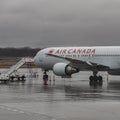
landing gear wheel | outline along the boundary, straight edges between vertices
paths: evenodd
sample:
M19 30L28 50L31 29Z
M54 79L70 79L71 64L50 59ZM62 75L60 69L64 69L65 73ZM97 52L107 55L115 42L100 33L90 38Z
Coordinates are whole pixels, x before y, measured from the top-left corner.
M102 86L103 82L103 80L102 76L100 76L98 77L99 81L99 85Z
M89 78L90 82L89 80L89 83L91 87L94 83L94 78L95 77L91 76Z
M48 85L47 81L48 83L48 74L47 76L46 72L44 72L43 79L44 85Z
M90 76L89 79L90 81L89 82L90 86L94 85L94 86L98 85L102 86L103 82L103 80L102 76Z

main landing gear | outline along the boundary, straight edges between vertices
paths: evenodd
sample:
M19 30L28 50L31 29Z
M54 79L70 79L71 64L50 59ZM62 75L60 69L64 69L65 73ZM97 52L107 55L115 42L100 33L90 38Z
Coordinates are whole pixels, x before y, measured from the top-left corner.
M97 72L93 72L93 76L90 76L89 79L90 81L89 82L90 86L96 86L97 85L102 86L103 84L103 80L102 76L97 76Z
M43 79L44 85L48 85L48 82L47 84L48 80L48 76L46 72L46 70L43 75Z

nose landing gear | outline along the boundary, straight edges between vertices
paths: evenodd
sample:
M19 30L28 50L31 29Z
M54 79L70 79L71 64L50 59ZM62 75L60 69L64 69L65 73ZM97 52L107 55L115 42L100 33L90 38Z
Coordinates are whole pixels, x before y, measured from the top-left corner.
M48 80L48 76L46 72L46 70L43 75L43 79L44 85L48 85L48 82L47 84Z

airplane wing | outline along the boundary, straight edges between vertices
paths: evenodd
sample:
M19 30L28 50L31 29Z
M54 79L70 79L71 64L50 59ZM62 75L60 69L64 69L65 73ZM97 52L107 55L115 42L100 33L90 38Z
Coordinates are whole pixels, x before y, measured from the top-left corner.
M46 55L53 57L54 57L66 60L70 62L69 65L70 65L74 67L80 67L84 68L91 69L91 68L96 69L100 71L101 69L101 71L110 69L109 66L107 66L99 64L89 61L85 61L72 58L61 56L56 55L54 54L46 53Z

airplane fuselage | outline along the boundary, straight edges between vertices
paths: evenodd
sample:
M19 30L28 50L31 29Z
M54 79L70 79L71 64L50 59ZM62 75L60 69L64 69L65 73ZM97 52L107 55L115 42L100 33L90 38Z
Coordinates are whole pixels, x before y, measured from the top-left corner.
M63 62L70 63L66 60L65 60L58 58L52 57L47 55L47 53L53 54L64 57L67 57L79 60L86 61L95 62L93 63L101 64L107 66L109 66L111 70L112 69L120 69L120 47L116 47L113 46L109 47L59 47L47 48L42 50L38 52L35 58L35 63L41 67L42 68L48 70L52 70L53 65L59 62ZM85 69L84 67L83 70Z

